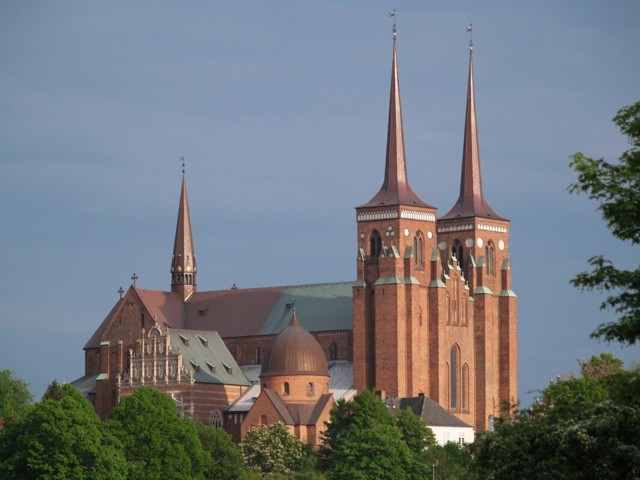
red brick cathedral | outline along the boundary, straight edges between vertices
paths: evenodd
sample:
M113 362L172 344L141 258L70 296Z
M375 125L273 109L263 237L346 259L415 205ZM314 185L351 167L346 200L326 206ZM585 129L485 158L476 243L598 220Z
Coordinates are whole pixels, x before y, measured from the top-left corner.
M133 282L85 345L85 375L73 383L91 399L100 415L105 418L121 397L150 385L171 394L181 414L227 428L238 440L254 424L281 421L309 444L316 444L333 401L370 387L396 399L425 396L477 431L487 430L504 403L517 401L517 301L511 287L509 252L509 221L494 212L483 195L474 97L473 60L470 50L465 127L459 198L448 212L438 218L436 208L422 201L409 185L404 145L396 44L394 37L385 172L382 186L370 201L357 207L357 280L349 282L212 291L198 291L196 258L185 181L183 177L172 262L170 291L144 290Z

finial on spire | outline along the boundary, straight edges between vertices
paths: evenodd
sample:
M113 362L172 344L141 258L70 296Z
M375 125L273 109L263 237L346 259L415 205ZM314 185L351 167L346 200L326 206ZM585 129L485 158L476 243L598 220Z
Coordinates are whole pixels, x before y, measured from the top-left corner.
M397 31L395 19L396 15L396 12L395 7L393 10L389 12L389 17L392 17L393 19L393 36L394 40L396 39L397 35Z
M466 32L470 33L469 48L470 56L473 52L473 40L472 35L473 29L473 25L471 22L466 28Z
M124 290L122 286L120 286L117 292L119 293L120 299L122 299L123 298Z
M133 284L135 287L137 279L139 278L135 272L134 272L131 278Z
M182 171L183 177L184 179L185 173L185 160L186 162L185 156L182 156L178 157L179 162L181 162L182 166Z

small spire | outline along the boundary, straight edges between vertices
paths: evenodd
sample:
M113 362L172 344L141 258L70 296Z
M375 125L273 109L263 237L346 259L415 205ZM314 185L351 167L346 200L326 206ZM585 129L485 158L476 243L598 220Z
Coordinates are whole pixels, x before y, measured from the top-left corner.
M181 293L185 299L196 291L196 277L197 269L195 252L190 220L186 181L184 177L184 157L180 157L183 163L183 175L175 237L172 262L171 261L172 292Z
M299 326L301 325L297 317L296 311L294 306L291 319L289 326Z

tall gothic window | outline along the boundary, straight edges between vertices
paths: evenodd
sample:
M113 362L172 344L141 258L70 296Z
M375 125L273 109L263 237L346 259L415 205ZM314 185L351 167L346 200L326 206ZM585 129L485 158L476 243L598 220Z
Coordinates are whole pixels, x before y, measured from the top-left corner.
M455 256L458 262L458 265L463 272L464 270L464 265L463 248L462 244L460 240L456 239L453 244L452 251L452 256Z
M487 271L486 269L488 275L495 275L495 252L494 245L492 241L488 241L485 248L485 259L486 265Z
M450 410L458 410L460 407L459 397L460 391L459 359L460 355L459 347L457 345L453 345L450 352Z
M461 403L462 403L461 407L463 411L469 411L469 400L468 396L469 386L469 368L467 364L462 367L461 376Z
M372 233L370 240L370 257L375 258L379 257L382 249L381 241L381 237L378 231L374 230Z
M416 265L420 266L424 266L424 242L423 237L421 232L417 232L416 237L415 235L413 243L414 257L414 261Z

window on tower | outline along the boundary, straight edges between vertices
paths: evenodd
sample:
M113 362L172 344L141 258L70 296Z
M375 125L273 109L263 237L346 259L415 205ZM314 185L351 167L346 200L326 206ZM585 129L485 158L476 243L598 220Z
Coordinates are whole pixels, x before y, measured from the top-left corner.
M414 254L414 261L417 266L424 266L424 242L423 237L421 232L417 232L414 238L413 246Z
M370 258L379 258L382 248L382 242L381 237L378 231L374 230L372 233L370 240Z
M463 248L462 244L460 240L456 239L453 244L452 249L452 256L456 258L458 262L458 265L463 272L464 270L464 265Z
M495 275L495 251L493 242L491 240L486 243L485 252L486 270L488 275Z
M460 392L459 383L460 383L459 366L460 351L458 345L453 345L450 352L450 410L458 410L460 407L459 396Z

